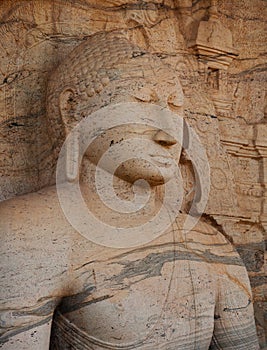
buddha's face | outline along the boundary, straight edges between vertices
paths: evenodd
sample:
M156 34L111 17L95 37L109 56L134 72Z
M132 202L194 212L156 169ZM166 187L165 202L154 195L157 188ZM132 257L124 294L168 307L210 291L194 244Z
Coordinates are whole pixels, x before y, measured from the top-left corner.
M106 88L104 92L98 95L95 100L98 105L105 105L129 102L138 102L145 105L152 104L160 106L162 111L156 115L147 115L148 108L144 108L143 120L157 118L161 118L160 122L164 127L164 131L153 126L141 124L133 119L131 124L121 125L107 130L94 140L88 148L85 155L93 164L98 165L102 156L108 151L109 156L105 158L105 162L101 164L101 168L111 173L114 163L120 156L127 152L133 155L118 166L114 174L115 176L133 184L136 180L143 179L153 186L164 184L174 176L177 162L178 163L181 151L182 119L182 115L183 93L178 79L173 71L162 67L150 69L136 70L136 75L128 72L118 81L111 82ZM134 150L127 149L131 146L131 139L138 138L141 146L133 157ZM86 105L80 106L77 112L85 115L89 115L91 111ZM168 114L172 117L165 120L164 111L167 109L174 112ZM174 137L167 132L169 130L174 135L179 135L180 142ZM103 120L103 128L105 128L105 120ZM104 118L109 118L112 116L108 115ZM179 129L177 133L177 126ZM129 143L125 142L127 139Z

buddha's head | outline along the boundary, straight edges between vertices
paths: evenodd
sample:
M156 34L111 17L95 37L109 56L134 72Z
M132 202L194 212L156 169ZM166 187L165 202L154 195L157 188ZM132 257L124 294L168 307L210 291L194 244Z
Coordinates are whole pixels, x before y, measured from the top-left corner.
M62 144L66 137L81 120L104 107L115 104L129 102L137 102L157 105L164 109L170 109L178 120L173 120L173 125L166 125L166 130L181 124L181 113L183 102L183 93L177 75L169 66L164 65L160 59L132 44L120 33L100 33L90 37L71 52L69 56L64 60L52 74L48 85L47 104L47 113L54 139L58 144ZM146 180L152 185L162 184L172 177L174 172L169 160L163 150L167 150L172 158L178 161L180 156L181 146L172 136L165 131L138 124L134 119L132 124L123 125L107 130L91 144L86 153L86 157L93 163L97 164L102 155L110 147L134 136L152 141L153 147L153 155L146 146L143 151L151 157L151 162L144 161L141 154L139 159L130 159L117 169L116 176L131 183L141 178ZM105 129L105 121L103 121L103 129ZM108 163L105 170L109 171ZM122 146L121 152L125 152Z

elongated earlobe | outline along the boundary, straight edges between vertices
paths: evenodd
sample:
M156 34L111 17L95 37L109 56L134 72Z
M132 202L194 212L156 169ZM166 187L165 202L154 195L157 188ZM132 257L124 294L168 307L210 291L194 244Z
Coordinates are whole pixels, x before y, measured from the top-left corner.
M66 176L68 181L71 182L78 180L79 176L79 136L77 132L73 128L72 122L74 118L76 107L75 89L70 87L66 87L61 93L59 97L59 104L61 117L63 121L65 126L66 134L69 134L66 141Z
M79 178L79 135L77 131L73 131L68 137L66 141L66 170L67 180L70 182L74 182L78 180Z
M68 120L70 120L73 118L76 106L75 92L73 88L67 88L62 91L59 97L59 101L60 113L63 120L68 124Z

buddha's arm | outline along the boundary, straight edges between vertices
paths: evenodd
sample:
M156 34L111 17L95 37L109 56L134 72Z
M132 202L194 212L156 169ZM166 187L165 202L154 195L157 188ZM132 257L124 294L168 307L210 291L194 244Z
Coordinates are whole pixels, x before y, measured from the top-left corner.
M0 214L1 218L0 225L0 247L1 253L0 269L1 273L0 278L0 349L49 349L50 328L54 310L64 294L64 287L66 283L68 273L67 262L68 246L66 246L64 234L58 233L59 229L53 223L52 210L47 206L51 205L51 200L40 202L41 194L24 196L0 204ZM49 227L49 220L53 225ZM38 201L34 202L36 197Z
M220 272L220 268L218 265L218 281L217 300L215 309L214 324L214 330L212 342L210 349L239 350L254 350L259 349L258 339L257 339L253 308L252 295L246 269L242 266L227 265ZM237 258L239 258L237 253L235 253Z
M214 327L212 343L209 350L214 350L218 349L222 350L255 350L259 348L254 318L252 295L247 271L241 258L232 245L224 236L224 235L211 226L200 221L195 229L187 234L188 243L188 247L198 253L200 257L202 256L205 261L209 263L212 278L215 284L216 292L216 301L214 315Z

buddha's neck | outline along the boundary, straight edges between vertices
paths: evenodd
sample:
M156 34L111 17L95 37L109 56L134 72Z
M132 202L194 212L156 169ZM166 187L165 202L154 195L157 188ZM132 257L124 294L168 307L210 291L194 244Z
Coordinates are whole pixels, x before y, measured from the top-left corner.
M102 211L101 215L105 215L105 213L112 215L111 211L106 209L107 207L112 208L119 216L119 212L128 213L137 219L152 216L157 212L160 205L161 205L162 191L161 186L154 187L138 185L135 186L115 176L110 179L110 174L104 172L98 186L96 182L96 166L86 159L84 159L82 165L80 177L80 183L84 199L90 209L94 206L97 211Z

